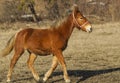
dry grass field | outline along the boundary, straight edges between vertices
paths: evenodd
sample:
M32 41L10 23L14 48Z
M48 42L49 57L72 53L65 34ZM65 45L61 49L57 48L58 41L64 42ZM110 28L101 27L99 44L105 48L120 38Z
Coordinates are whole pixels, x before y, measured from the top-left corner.
M64 55L67 65L68 72L70 76L72 82L70 83L120 83L120 23L109 23L105 24L94 24L93 27L93 32L91 34L75 29L72 34L68 44L68 48L64 51ZM32 74L28 68L26 63L28 58L28 54L26 51L23 56L19 59L18 63L17 63L12 76L12 83L36 83L36 82L33 77ZM34 64L35 68L39 74L40 77L43 78L45 72L50 68L52 57L52 55L48 56L44 56L46 57L40 56L38 57ZM0 57L0 83L6 83L6 77L8 70L11 58L12 58L13 52L12 53L5 57ZM0 30L0 51L5 46L10 37L18 31L20 30L15 28L14 30L8 29L10 30L4 31L5 30ZM64 83L61 68L59 65L48 81L48 83ZM20 27L24 25L18 26L15 27Z

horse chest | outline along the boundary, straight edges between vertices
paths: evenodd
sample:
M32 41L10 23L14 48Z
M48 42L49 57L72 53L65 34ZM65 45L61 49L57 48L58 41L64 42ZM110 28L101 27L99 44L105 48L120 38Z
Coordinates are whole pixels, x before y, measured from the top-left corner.
M52 43L54 44L51 45L54 49L58 49L65 50L67 46L67 41L62 40L58 40L58 41Z

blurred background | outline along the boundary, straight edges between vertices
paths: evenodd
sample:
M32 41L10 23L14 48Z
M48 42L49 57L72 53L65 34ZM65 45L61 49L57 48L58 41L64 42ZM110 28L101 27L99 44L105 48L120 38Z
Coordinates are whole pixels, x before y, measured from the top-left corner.
M64 14L66 10L70 8L74 3L78 5L80 10L88 19L90 21L93 23L104 23L114 21L114 22L119 21L120 21L120 5L119 7L120 0L0 0L0 23L8 22L25 21L41 21L45 19L49 20L53 20L57 19Z

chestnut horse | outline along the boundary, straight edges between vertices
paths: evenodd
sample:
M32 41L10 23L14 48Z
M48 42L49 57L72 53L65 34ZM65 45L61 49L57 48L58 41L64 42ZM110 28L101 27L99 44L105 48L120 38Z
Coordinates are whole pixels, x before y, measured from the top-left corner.
M39 81L40 79L38 74L35 70L33 66L33 64L35 60L37 57L37 55L41 55L45 56L46 55L53 54L53 59L51 67L45 75L43 79L44 82L46 82L48 78L49 78L52 73L56 68L59 62L62 67L64 76L65 83L66 82L70 82L70 80L67 72L66 65L62 52L67 46L68 41L74 28L77 27L77 28L87 32L91 32L92 30L91 25L88 21L80 12L77 5L74 5L72 10L71 12L63 22L57 26L52 26L48 29L36 29L28 28L20 31L8 41L8 43L6 47L2 52L1 55L4 56L8 55L12 50L14 47L15 52L10 64L10 67L7 76L7 82L10 82L13 69L16 63L20 57L24 52L26 50L28 51L30 55L29 56L29 60L28 58L27 64L33 75L36 81Z

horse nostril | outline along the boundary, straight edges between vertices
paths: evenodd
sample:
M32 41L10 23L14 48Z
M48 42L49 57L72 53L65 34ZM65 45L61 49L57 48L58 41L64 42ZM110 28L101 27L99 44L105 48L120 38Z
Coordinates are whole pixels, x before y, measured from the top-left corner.
M90 32L92 32L92 28L90 28Z
M92 32L92 29L89 25L86 29L87 32Z

